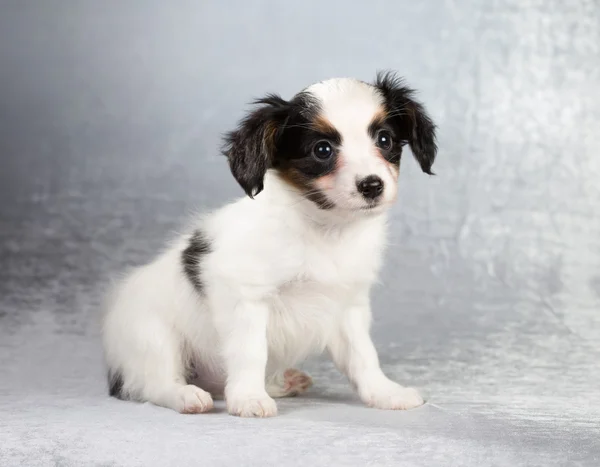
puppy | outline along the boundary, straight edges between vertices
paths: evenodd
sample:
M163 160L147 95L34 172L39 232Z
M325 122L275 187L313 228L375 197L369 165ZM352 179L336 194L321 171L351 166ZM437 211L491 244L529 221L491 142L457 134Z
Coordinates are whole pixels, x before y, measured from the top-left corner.
M296 395L313 384L309 376L293 368L307 356L327 350L338 369L346 375L366 405L382 409L410 409L424 403L418 392L389 380L383 373L369 332L371 319L369 294L380 267L386 234L386 212L395 200L403 145L408 145L423 171L429 174L436 154L435 127L422 105L414 100L414 92L392 73L379 73L374 84L346 78L318 82L286 101L273 93L255 102L256 106L225 139L224 150L233 175L248 196L202 218L151 263L132 271L111 295L102 330L110 395L123 399L146 401L184 413L202 413L213 408L213 396L224 396L229 414L246 417L276 416L277 406L273 398Z

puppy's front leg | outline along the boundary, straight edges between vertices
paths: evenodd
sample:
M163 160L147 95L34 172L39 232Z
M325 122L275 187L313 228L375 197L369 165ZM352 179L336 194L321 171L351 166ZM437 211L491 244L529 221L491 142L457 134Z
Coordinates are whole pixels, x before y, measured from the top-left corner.
M381 370L377 354L369 333L371 318L371 312L367 292L357 299L353 305L345 313L338 329L328 347L335 364L349 379L356 388L363 402L372 407L383 409L409 409L422 405L424 401L415 389L403 387L387 378Z
M244 417L268 417L277 415L277 409L275 401L268 395L265 389L265 372L268 354L267 338L266 334L269 310L265 302L248 300L239 302L233 309L233 315L228 317L226 321L221 320L219 325L227 374L227 381L225 391L225 397L228 410L230 414Z

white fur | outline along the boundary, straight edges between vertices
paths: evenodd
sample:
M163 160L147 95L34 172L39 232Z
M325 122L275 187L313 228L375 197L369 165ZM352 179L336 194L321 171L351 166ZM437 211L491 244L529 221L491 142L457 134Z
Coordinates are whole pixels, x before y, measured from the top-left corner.
M374 87L366 83L349 78L321 81L309 87L307 91L318 98L323 104L323 117L331 123L343 136L343 144L341 150L341 160L344 167L336 175L334 184L328 178L316 185L341 209L359 209L365 206L366 202L357 192L355 188L357 180L373 174L377 175L383 180L385 188L381 202L380 208L384 208L394 201L397 193L397 182L398 173L392 166L376 155L378 151L367 129L374 115L383 110L383 98Z
M300 392L310 385L310 378L296 371L285 372L310 355L328 350L337 367L347 375L365 404L382 409L407 409L423 404L418 392L390 381L382 372L369 333L371 314L368 294L379 270L385 241L386 208L395 198L397 173L391 172L382 160L373 155L373 143L365 131L368 123L381 104L381 97L369 87L351 79L320 83L308 89L321 99L326 117L343 133L345 165L330 183L328 194L336 199L336 209L322 211L269 170L265 178L265 190L254 199L243 198L201 219L151 263L132 271L114 292L104 320L104 346L108 366L123 375L123 394L182 412L202 412L212 407L211 395L224 394L230 414L244 416L273 416L278 411L273 397ZM198 293L184 273L180 259L194 229L200 229L210 241L211 250L199 263L204 293ZM362 201L354 195L356 178L376 173L385 181L384 201L378 209L358 211ZM185 384L185 363L192 359L198 374L197 386Z

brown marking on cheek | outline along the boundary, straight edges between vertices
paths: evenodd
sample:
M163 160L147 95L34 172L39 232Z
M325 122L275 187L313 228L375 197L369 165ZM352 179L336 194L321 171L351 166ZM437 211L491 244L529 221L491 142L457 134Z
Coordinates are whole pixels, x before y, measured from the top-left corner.
M323 192L333 184L333 174L328 174L311 180L307 178L301 173L293 168L284 170L280 170L279 174L282 180L304 195L303 196L317 205L321 209L325 210L332 209L335 205Z
M279 171L279 174L283 181L302 192L307 191L308 187L308 182L302 174L296 170L292 168L287 168L289 169Z
M314 185L319 189L323 191L332 189L334 185L334 175L330 173L324 176L318 178L314 180Z

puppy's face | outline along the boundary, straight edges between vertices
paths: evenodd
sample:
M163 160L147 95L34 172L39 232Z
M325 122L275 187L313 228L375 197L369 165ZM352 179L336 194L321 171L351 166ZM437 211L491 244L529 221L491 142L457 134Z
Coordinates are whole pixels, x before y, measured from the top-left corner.
M256 102L261 106L246 117L235 131L227 136L225 151L233 174L249 196L254 196L262 190L266 169L275 169L282 179L321 209L363 212L377 212L389 206L396 197L400 163L403 147L408 144L424 172L429 173L436 154L435 128L422 106L412 99L413 91L403 85L402 81L388 73L378 75L376 82L371 84L351 79L335 79L313 84L288 102L273 94Z

